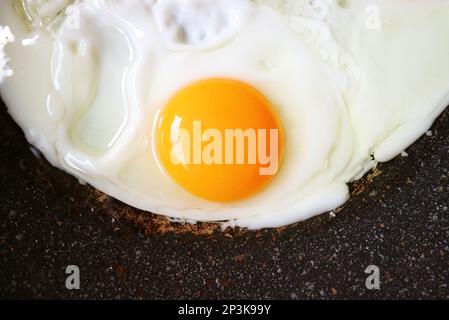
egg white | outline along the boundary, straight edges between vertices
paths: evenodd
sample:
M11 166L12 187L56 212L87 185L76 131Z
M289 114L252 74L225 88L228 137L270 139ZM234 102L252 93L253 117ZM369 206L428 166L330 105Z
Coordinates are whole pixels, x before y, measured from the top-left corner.
M1 94L14 118L24 130L28 140L42 151L51 163L82 179L100 190L137 208L177 218L201 221L228 221L228 225L256 228L286 225L338 207L349 198L347 182L362 176L378 162L389 160L400 153L428 129L434 120L449 103L449 44L446 40L449 29L449 1L435 0L426 1L384 0L369 1L235 0L229 1L191 0L136 1L112 0L61 1L56 8L33 8L37 15L26 26L9 0L0 4L0 25L9 26L17 40L5 47L9 67L15 72L0 85ZM240 202L222 204L203 201L187 193L165 174L154 148L154 125L158 115L170 97L183 87L198 80L218 77L232 78L249 83L259 89L275 106L285 132L285 154L281 170L271 184L256 196ZM377 9L378 26L368 25Z

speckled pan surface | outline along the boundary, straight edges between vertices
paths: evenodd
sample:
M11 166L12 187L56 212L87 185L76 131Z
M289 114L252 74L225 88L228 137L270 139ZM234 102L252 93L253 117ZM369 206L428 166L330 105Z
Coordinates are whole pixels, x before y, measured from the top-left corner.
M163 219L133 209L101 194L55 168L34 155L16 124L12 121L2 105L0 115L0 190L2 197L0 216L0 298L93 298L200 299L223 298L255 299L352 298L449 298L449 110L443 114L432 129L432 135L425 136L408 150L408 156L380 165L375 173L352 187L354 197L332 217L328 214L282 229L249 232L242 230L222 233L213 226L203 225L193 228L169 223ZM368 291L365 286L365 268L370 265L379 266L381 274L381 291ZM66 265L78 265L81 273L81 290L70 291L65 288Z

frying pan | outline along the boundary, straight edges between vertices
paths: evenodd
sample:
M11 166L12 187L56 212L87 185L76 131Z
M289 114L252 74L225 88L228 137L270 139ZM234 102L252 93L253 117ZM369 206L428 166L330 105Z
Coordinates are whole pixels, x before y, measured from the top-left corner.
M2 201L0 209L0 298L61 298L230 299L294 299L449 298L449 109L440 117L432 129L432 134L426 135L406 151L409 155L381 165L361 181L351 185L352 199L333 214L325 214L285 228L250 231L238 229L222 232L216 225L200 224L194 226L171 223L164 218L134 209L95 190L48 164L37 151L28 145L20 129L9 116L3 103L0 109L0 191ZM65 269L68 265L77 265L80 271L80 290L67 290ZM370 290L364 285L369 274L364 272L368 266L378 266L380 278L380 290Z

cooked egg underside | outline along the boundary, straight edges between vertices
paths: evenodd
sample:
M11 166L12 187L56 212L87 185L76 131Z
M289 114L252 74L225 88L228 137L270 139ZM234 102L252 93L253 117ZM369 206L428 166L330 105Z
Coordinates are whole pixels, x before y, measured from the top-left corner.
M21 1L1 1L0 6L0 26L9 26L16 40L5 47L9 68L15 72L0 85L1 93L10 113L23 129L29 142L39 148L51 163L125 203L144 210L190 221L228 221L229 225L257 228L282 226L334 209L349 198L347 183L360 178L379 161L388 161L399 154L425 132L449 103L449 0L431 0L309 1L304 0L160 1L100 1L90 0L68 7L73 1L53 1L54 6L38 7L26 12L20 5ZM270 100L283 127L285 139L282 166L273 181L259 193L245 200L229 203L208 202L191 195L175 183L161 166L154 145L155 121L171 97L184 87L197 81L212 78L230 78L252 85Z

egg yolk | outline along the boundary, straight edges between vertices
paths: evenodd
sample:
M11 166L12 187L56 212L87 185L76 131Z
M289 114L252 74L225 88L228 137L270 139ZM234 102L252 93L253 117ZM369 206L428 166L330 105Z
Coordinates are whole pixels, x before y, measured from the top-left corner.
M253 87L242 82L228 79L208 79L190 85L175 94L161 112L158 119L155 138L156 146L160 161L168 174L187 191L205 200L223 202L241 200L257 193L271 181L278 171L282 156L282 147L283 139L281 126L271 104L266 97Z

